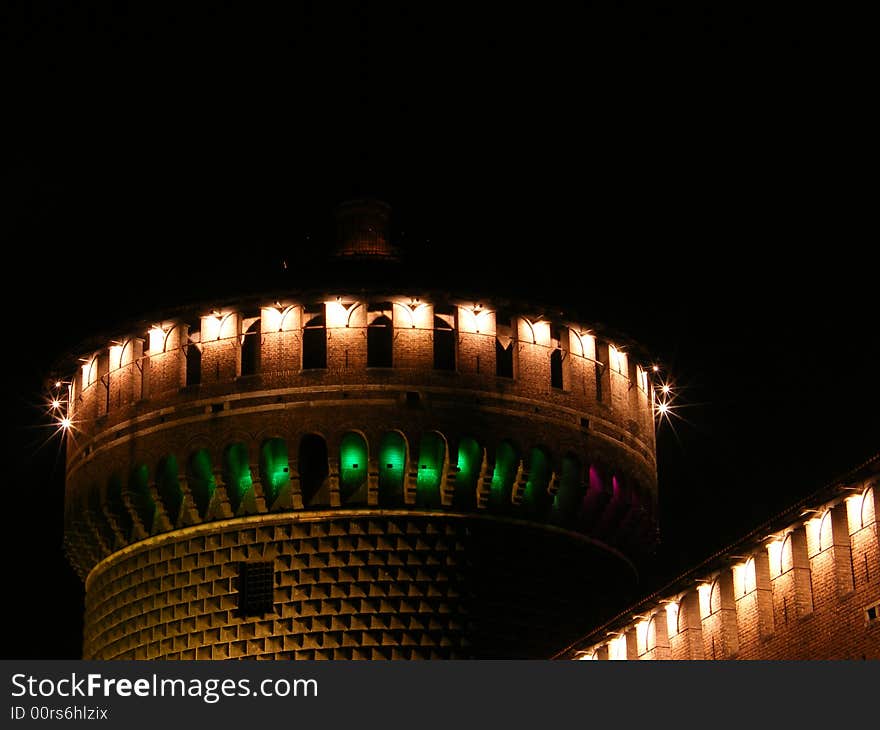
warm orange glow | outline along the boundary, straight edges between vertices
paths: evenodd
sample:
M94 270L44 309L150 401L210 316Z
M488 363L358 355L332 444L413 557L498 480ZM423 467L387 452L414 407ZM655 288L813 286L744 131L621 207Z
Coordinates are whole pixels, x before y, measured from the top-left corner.
M61 387L62 386L62 382L60 381L56 381L55 384L55 388L57 389Z
M61 402L57 399L53 399L51 402L51 406L53 409L57 409L61 406Z
M627 354L620 350L616 346L609 344L609 362L612 370L620 374L626 374L627 370Z
M768 556L769 560L771 577L776 577L782 573L782 559L783 541L776 539L767 544Z
M668 384L664 384L661 389L661 391L665 394L669 394L671 389L669 385Z
M283 314L280 308L270 307L263 307L261 310L261 330L264 332L277 332L282 330Z
M647 650L648 642L648 635L650 620L646 619L639 622L636 626L637 648L638 655L644 654Z
M349 316L353 307L357 306L357 303L347 304L343 304L340 299L325 302L326 326L329 328L335 328L346 327L349 323Z
M637 378L637 383L639 388L643 391L647 392L648 388L648 373L639 365L636 366Z
M755 563L754 559L750 558L746 562L737 564L733 566L733 574L735 594L737 598L747 595L756 589L756 584Z
M701 583L698 587L698 592L701 618L705 618L711 614L711 592L712 586L708 583Z
M72 426L72 422L70 418L66 417L62 417L59 422L61 428L65 430L69 430Z
M459 307L459 328L462 333L473 333L494 334L495 330L494 312L477 307L471 308Z
M665 415L668 413L669 409L669 405L665 402L661 402L658 406L658 411L661 415Z
M123 345L114 344L110 346L109 350L110 364L109 366L111 371L120 368L122 365Z
M595 652L589 651L591 652L584 652L579 654L577 658L579 660L596 660L597 658Z
M570 340L573 349L573 353L589 359L595 359L595 339L591 334L583 332L570 331L573 336Z
M160 326L155 326L149 332L149 351L152 353L159 353L164 352L165 346L165 332Z
M625 635L622 634L617 636L609 642L609 660L626 660L627 658Z
M679 604L676 602L670 602L665 605L667 625L667 632L668 636L675 636L678 632L678 622Z
M657 365L653 365L652 367L652 371L655 373L659 372L659 366Z

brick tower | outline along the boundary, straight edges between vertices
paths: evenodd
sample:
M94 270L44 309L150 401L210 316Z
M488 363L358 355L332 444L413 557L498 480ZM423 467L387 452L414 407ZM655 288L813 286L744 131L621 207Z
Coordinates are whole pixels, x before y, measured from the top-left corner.
M534 303L456 295L452 290L411 291L376 272L399 259L389 241L387 205L355 200L338 211L339 242L333 264L363 278L346 289L334 284L213 302L140 323L77 356L76 373L67 372L66 551L86 586L84 658L381 658L548 657L632 595L638 563L656 544L656 468L651 374L637 345Z

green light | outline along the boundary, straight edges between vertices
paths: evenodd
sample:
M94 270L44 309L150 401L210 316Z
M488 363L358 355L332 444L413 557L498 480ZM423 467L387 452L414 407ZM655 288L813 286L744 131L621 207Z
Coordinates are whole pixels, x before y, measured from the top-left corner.
M183 498L183 494L178 479L178 464L175 455L169 455L161 459L157 467L156 476L157 491L172 526L176 524Z
M536 447L531 450L529 465L529 477L523 495L522 506L528 513L542 513L549 504L550 498L547 489L551 474L550 461L546 452L542 449Z
M458 472L455 484L455 491L453 497L453 506L457 508L473 508L476 504L477 481L481 465L482 450L477 442L472 438L466 437L461 440L458 446L457 462Z
M253 484L249 466L248 448L242 443L234 443L227 448L224 454L224 470L223 477L226 484L227 495L233 512L237 511L246 492L251 488Z
M391 505L403 503L404 482L406 461L406 443L402 435L397 432L388 432L383 435L379 447L379 501L381 505Z
M439 506L441 502L440 495L440 483L446 452L446 443L442 436L435 432L429 432L423 435L420 443L418 471L416 490L416 504L423 506Z
M343 502L348 502L358 490L367 480L368 466L368 454L366 440L359 433L349 432L344 435L340 444L340 495Z
M207 450L201 449L193 454L190 458L188 466L188 484L196 506L200 516L204 517L216 487L212 471L211 461Z
M495 466L490 489L489 502L490 507L505 509L511 506L511 495L513 483L516 473L518 458L516 450L509 442L505 441L500 444L496 453Z
M269 508L277 498L282 489L288 484L290 476L287 443L283 439L277 438L268 439L262 446L260 453L260 469L262 485L267 501Z

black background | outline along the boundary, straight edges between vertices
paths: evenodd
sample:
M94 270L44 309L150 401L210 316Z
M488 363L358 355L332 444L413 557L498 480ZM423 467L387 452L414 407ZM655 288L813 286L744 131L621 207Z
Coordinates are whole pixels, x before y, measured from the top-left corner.
M57 359L83 339L155 309L221 294L309 284L325 252L335 203L354 196L373 194L392 203L396 239L411 255L414 286L467 287L557 303L630 334L656 356L675 380L679 417L659 430L662 547L645 591L877 452L880 442L875 227L868 224L859 68L863 67L857 20L803 15L806 11L634 5L607 9L489 11L448 4L302 4L276 15L217 4L200 14L66 3L13 6L4 19L6 134L3 201L6 427L3 502L4 606L12 623L2 654L7 657L78 657L83 593L61 552L64 463L43 406L46 382Z

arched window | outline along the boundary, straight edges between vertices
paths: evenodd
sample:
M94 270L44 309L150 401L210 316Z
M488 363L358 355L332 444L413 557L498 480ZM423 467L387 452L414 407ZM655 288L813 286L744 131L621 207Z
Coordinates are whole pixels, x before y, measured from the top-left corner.
M245 333L242 339L241 358L241 376L247 376L255 375L260 371L261 339L261 321L259 318L252 323Z
M831 510L828 508L822 518L819 527L819 552L823 551L831 546L833 541L832 530L832 525Z
M233 512L237 511L245 494L253 485L249 462L248 448L242 443L235 443L228 446L224 452L223 467L223 480L226 486L227 495Z
M446 442L444 437L436 432L428 432L423 435L420 442L417 483L416 490L416 504L423 506L437 506L441 505L440 492L442 473L446 456Z
M721 595L721 587L720 580L716 578L712 584L709 596L709 611L710 615L715 613L720 610L722 606Z
M500 340L496 338L496 375L500 377L514 378L513 364L514 340L509 340L506 346L503 346Z
M272 438L263 443L260 452L260 465L261 483L267 504L270 509L282 490L288 483L290 478L287 445L286 441L280 438Z
M475 508L479 474L482 464L482 450L477 442L473 438L465 437L459 441L457 453L457 464L458 472L456 476L455 487L453 498L453 508L468 509Z
M517 449L509 441L504 441L498 446L495 456L495 463L489 498L489 506L504 510L512 506L512 490L519 460Z
M190 457L187 470L187 481L197 510L201 518L205 516L216 486L212 471L211 459L206 449L202 449L193 453Z
M322 304L319 311L314 307L311 312L307 307L304 317L304 326L302 338L302 369L323 369L327 367L327 340L326 321Z
M393 333L392 319L383 312L371 320L368 326L367 341L367 367L383 367L388 368L392 367Z
M551 466L549 457L546 450L535 446L531 452L529 460L529 474L522 500L522 506L529 514L542 514L550 504L551 497L548 491L549 482L551 475Z
M435 370L454 371L456 367L455 348L455 332L451 323L452 316L434 316L433 346L433 365Z
M551 387L558 389L563 389L563 351L557 347L551 353L550 363Z
M176 525L178 519L183 498L183 494L179 482L179 474L177 460L172 454L160 459L156 469L156 486L159 497L172 527Z
M329 473L327 444L324 439L316 434L306 434L301 440L299 448L299 469L303 504L307 507L313 504L322 504L329 503L329 493L326 500L319 495L327 479Z
M407 452L406 441L402 434L396 431L392 431L384 434L381 439L379 446L378 464L379 476L379 504L385 506L402 504L404 500L404 487Z
M339 458L340 472L340 495L342 503L367 503L367 498L366 488L368 471L368 453L367 442L361 434L354 432L350 432L343 435L340 444Z
M201 384L201 366L202 356L198 345L191 341L186 348L186 386L193 386Z

